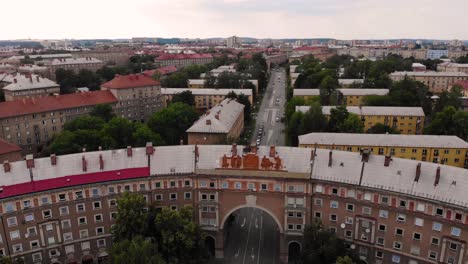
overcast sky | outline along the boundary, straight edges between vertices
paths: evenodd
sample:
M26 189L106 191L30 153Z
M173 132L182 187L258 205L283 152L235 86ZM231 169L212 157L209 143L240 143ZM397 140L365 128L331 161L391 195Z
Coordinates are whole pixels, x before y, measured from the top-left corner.
M328 37L342 39L413 38L468 39L468 24L466 20L466 10L468 10L468 0L286 0L77 0L1 0L0 31L0 39L49 38L120 38L143 37L180 37L199 38L236 36L263 38L309 38Z

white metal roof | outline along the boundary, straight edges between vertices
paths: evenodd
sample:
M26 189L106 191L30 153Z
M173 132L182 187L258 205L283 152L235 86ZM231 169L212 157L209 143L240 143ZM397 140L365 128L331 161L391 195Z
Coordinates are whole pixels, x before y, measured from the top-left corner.
M364 81L364 79L338 79L339 84L342 85L350 85L354 83L363 83Z
M379 146L402 147L416 147L439 148L464 148L468 149L468 143L465 141L455 136L425 135L411 135L389 134L368 134L346 133L311 133L299 136L299 144L316 144L333 145L331 144L339 145L362 146Z
M193 95L226 95L230 93L232 91L236 93L237 94L243 94L249 96L253 95L252 94L252 90L250 89L223 89L203 88L161 88L161 93L164 95L172 95L186 91L191 91Z
M204 115L191 126L187 131L187 133L229 133L238 117L243 114L244 105L241 104L231 99L224 99L221 103L217 105L212 108Z
M391 76L400 77L404 76L423 77L429 76L440 77L468 77L468 74L461 72L441 72L431 71L413 72L407 71L404 71L400 72L394 72L389 75Z
M3 86L3 90L14 91L37 89L56 87L59 87L59 85L53 81L46 78L40 77L39 75L31 74L30 77L23 74L17 74L13 75L9 75L3 77L0 74L0 81L11 83L4 87Z
M78 58L70 58L54 59L51 63L51 65L59 65L78 64L85 64L102 63L102 61L95 58L91 58L82 57Z
M389 89L357 89L359 88L353 89L342 88L336 90L340 91L343 95L348 96L356 96L375 95L387 95L389 91ZM293 93L295 97L296 96L316 96L320 95L320 89L294 89Z
M423 109L420 107L403 107L381 106L347 106L346 108L350 113L354 113L361 116L363 115L366 116L370 115L383 116L425 116ZM324 115L330 115L332 108L336 108L338 106L322 106L322 111ZM299 111L305 113L310 109L310 106L296 106L296 111Z

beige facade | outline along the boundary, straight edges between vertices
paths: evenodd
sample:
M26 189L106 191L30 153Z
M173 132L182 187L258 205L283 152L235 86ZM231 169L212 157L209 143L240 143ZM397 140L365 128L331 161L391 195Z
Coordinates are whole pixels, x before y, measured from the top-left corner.
M119 65L124 66L128 64L130 57L130 56L127 52L111 51L101 50L103 51L90 51L86 52L74 53L73 56L79 58L95 58L101 61L106 65Z
M55 73L57 69L71 70L76 73L83 69L89 70L95 72L100 69L104 66L104 62L94 58L87 57L83 58L72 58L54 59L50 64L46 64L49 70L49 75L52 80L56 79Z
M13 74L7 75L3 77L0 74L0 78L3 83L0 87L6 85L2 88L4 93L6 101L12 101L25 99L30 98L35 98L52 95L60 93L60 86L56 83L48 79L39 76L34 74L27 73L25 74Z
M394 81L400 81L407 77L408 77L421 82L428 86L429 91L436 94L443 93L441 92L446 91L454 84L461 81L468 80L468 74L463 72L438 72L428 71L426 72L395 72L390 74L390 78Z
M437 71L446 72L460 72L468 74L468 64L462 64L456 63L446 62L437 65Z
M254 102L252 94L252 90L248 89L224 89L202 88L204 89L196 88L162 88L162 93L165 99L166 105L170 102L175 94L180 93L186 91L190 91L194 95L195 99L195 108L199 110L205 110L209 109L222 102L231 91L237 94L237 95L242 94L247 95L250 102L252 106Z

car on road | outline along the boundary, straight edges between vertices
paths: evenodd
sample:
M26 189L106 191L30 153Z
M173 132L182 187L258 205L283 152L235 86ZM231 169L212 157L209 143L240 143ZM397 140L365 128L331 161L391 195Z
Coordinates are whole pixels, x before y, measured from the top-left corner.
M280 121L280 118L278 117L276 117L275 121L278 122Z

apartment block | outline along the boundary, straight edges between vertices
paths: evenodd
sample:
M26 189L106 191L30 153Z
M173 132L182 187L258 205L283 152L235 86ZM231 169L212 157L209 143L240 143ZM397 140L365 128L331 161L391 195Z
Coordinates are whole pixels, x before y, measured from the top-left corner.
M89 70L95 72L103 67L104 63L96 58L86 57L84 58L69 58L55 59L48 64L47 65L49 71L49 75L51 79L55 80L56 76L55 75L56 70L58 69L71 70L76 73L83 69Z
M342 101L346 103L347 106L358 106L363 104L363 99L367 96L372 95L383 96L388 94L389 90L387 89L348 89L344 88L342 89L337 89L341 94L343 96ZM320 89L294 89L293 94L294 97L301 97L307 99L315 97L320 96Z
M347 106L346 108L349 113L353 113L359 116L364 124L364 131L366 131L378 123L386 125L398 130L402 134L422 134L425 118L424 110L420 107L397 107L375 106L364 106L360 107L354 106ZM328 119L331 113L331 109L336 108L336 106L323 106L322 110L324 114ZM308 106L297 106L295 110L305 113L311 108Z
M195 64L200 65L207 64L213 62L213 56L210 54L164 54L155 59L155 62L158 67L170 66L174 66L180 68Z
M436 94L441 93L448 90L453 84L464 80L468 80L468 74L463 72L441 72L428 71L424 72L395 72L390 74L390 78L394 81L400 81L407 77L408 77L421 82L428 86L429 91Z
M12 101L24 99L29 98L35 98L39 97L48 96L60 93L60 86L55 82L37 75L28 73L22 74L18 74L14 74L0 75L0 87L4 92L6 102L7 101Z
M426 161L464 168L468 168L468 143L465 141L455 136L421 135L374 134L336 133L312 133L299 136L299 147L330 149L358 152L368 149L370 153L414 160Z

